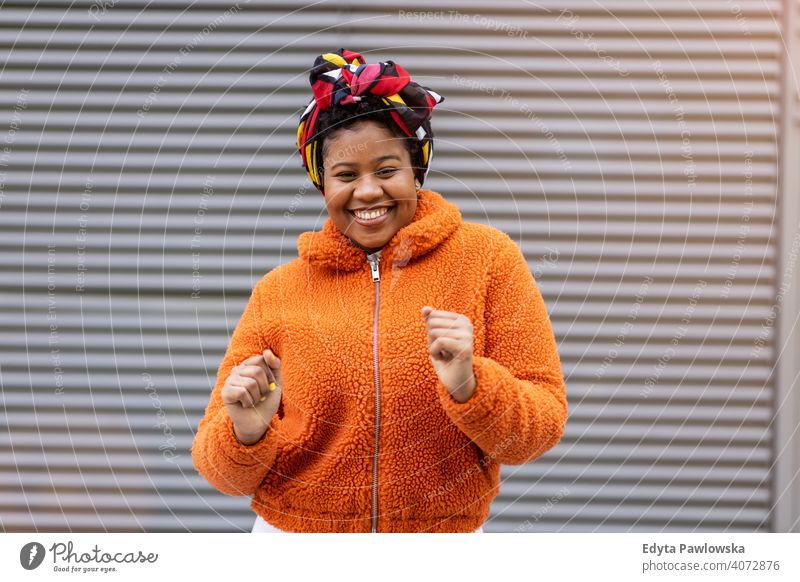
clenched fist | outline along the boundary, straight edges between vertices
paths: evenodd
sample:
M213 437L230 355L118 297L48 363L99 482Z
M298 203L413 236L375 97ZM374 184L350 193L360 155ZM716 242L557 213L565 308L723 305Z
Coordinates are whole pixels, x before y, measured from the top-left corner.
M249 445L259 441L266 432L272 418L277 411L281 401L282 387L281 360L268 349L260 355L249 358L233 368L221 390L221 398L227 412L233 421L235 436L242 444Z
M464 314L442 310L436 310L428 306L423 306L422 311L428 339L428 351L434 370L442 383L454 399L463 403L475 393L476 381L473 370L473 347L474 343L473 326L470 319Z

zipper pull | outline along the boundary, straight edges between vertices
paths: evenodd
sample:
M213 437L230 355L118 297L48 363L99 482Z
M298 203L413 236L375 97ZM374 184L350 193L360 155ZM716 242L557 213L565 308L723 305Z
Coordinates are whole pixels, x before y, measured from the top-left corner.
M379 269L379 265L380 257L371 255L367 257L370 264L372 274L372 278L373 282L377 282L380 280Z

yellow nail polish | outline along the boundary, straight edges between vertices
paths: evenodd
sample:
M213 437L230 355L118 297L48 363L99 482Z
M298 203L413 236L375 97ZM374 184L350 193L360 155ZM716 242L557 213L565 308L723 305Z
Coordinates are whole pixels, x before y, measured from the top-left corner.
M269 385L269 387L270 391L274 391L276 388L277 387L275 383L273 382L272 381Z
M264 395L265 396L261 396L260 400L261 402L265 401L267 397Z

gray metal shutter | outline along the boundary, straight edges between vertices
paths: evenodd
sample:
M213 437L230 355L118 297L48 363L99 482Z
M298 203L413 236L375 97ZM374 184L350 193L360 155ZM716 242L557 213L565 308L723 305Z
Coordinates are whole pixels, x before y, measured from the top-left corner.
M294 145L296 122L310 95L306 72L318 53L344 47L364 53L369 63L392 58L447 99L434 114L436 150L427 185L458 203L466 219L495 225L521 243L550 311L567 377L571 415L563 442L532 465L503 468L504 483L485 531L770 530L771 430L774 396L770 373L775 357L769 328L757 346L775 289L776 160L782 76L780 26L784 2L572 2L569 16L558 2L494 2L479 13L467 2L439 2L433 17L427 3L194 2L190 8L175 2L74 2L70 5L10 2L0 8L2 122L0 152L0 235L3 269L1 365L4 429L0 435L0 527L5 531L218 531L251 528L249 499L220 495L195 473L188 451L229 337L254 282L272 268L295 257L297 234L320 228L326 215L321 198L305 178ZM681 127L690 131L688 146L681 143Z

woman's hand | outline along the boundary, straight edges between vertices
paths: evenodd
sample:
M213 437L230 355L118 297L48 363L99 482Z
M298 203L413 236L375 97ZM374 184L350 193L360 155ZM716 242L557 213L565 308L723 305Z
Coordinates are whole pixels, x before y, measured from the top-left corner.
M440 310L425 306L421 309L426 326L428 341L428 351L435 371L440 380L455 400L463 403L470 398L474 392L476 385L473 369L473 325L467 316L457 313Z
M221 398L227 412L233 421L236 438L244 445L253 444L262 438L280 405L282 390L281 360L268 349L263 354L249 358L233 368L221 390ZM269 388L272 382L275 389Z

